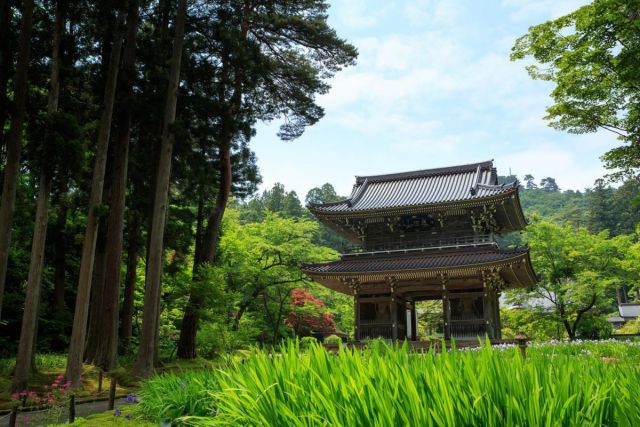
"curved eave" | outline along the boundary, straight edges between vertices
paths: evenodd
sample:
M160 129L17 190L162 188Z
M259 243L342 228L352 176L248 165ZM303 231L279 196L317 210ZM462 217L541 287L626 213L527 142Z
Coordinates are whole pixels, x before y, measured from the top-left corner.
M367 282L378 282L392 276L396 281L423 279L439 279L444 272L449 279L475 277L479 276L482 271L490 271L496 268L501 268L501 275L508 284L508 288L526 288L535 285L537 278L533 270L528 249L515 256L496 261L455 266L444 266L421 269L399 270L357 271L325 272L319 272L302 267L302 272L313 280L329 288L345 294L353 294L353 290L346 284L357 279L361 285L361 292L366 292Z
M358 241L358 236L334 223L335 220L348 219L361 219L373 217L406 215L457 209L473 208L503 202L498 214L503 217L502 226L506 232L520 230L527 226L527 222L522 210L519 197L518 187L514 186L501 193L495 195L466 200L457 200L434 204L409 205L396 207L365 210L333 211L328 211L310 205L309 210L323 223L353 241Z

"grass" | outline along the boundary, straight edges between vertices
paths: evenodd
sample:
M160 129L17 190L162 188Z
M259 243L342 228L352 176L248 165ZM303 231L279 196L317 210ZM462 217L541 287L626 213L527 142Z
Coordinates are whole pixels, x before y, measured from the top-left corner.
M288 344L278 356L257 350L241 362L234 362L224 369L195 371L159 375L144 384L138 411L146 419L156 422L172 419L174 426L400 426L409 425L432 426L507 426L516 425L539 426L640 426L640 409L636 403L640 392L639 343L565 344L531 347L527 360L523 361L517 348L496 349L486 346L476 351L456 351L440 354L418 354L376 341L369 350L345 351L333 356L316 345L304 354L294 343Z

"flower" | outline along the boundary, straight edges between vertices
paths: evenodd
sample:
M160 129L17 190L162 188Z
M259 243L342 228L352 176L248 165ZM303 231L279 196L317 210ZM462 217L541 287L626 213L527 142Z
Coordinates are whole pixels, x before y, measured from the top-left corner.
M181 390L185 390L186 388L186 384L183 382L181 382L180 387L183 389Z
M18 394L23 397L28 395L28 394L27 390L23 390Z
M120 409L116 409L113 414L113 416L120 416L122 412L121 411Z
M19 395L16 391L16 393L12 393L11 396L14 399L19 399Z
M130 420L133 418L132 415L133 414L126 414L125 417L125 419Z
M129 395L125 398L125 402L130 403L136 403L140 400L134 395Z

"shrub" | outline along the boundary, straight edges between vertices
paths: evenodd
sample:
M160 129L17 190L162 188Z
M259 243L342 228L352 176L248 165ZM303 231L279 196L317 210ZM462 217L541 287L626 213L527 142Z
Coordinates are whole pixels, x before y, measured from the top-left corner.
M324 339L324 343L327 344L339 345L342 344L342 340L339 336L335 335L330 335Z

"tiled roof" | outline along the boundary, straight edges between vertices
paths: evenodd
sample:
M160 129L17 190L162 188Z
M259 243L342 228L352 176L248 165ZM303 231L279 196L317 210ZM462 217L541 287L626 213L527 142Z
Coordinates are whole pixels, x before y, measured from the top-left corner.
M622 303L618 306L619 310L620 316L627 318L633 318L640 317L640 303Z
M460 267L498 262L526 254L529 248L501 249L494 246L487 246L480 248L453 250L445 250L432 249L395 254L375 254L363 256L343 256L342 260L320 264L311 264L303 265L303 270L308 273L315 274L353 273L417 270L452 267Z
M322 204L312 204L308 207L313 211L324 213L335 213L374 210L435 204L456 201L463 201L486 198L504 193L517 187L517 181L509 184L497 185L497 173L491 161L472 164L392 174L356 177L356 181L350 198L337 202Z

